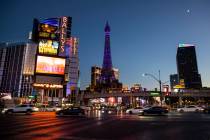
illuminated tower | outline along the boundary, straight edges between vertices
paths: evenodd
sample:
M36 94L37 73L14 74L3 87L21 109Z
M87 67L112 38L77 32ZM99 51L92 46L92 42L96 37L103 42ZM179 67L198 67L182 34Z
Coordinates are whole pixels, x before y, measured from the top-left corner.
M107 21L104 31L105 31L105 39L104 54L102 69L101 76L101 82L108 85L109 84L114 80L115 80L114 71L113 73L112 66L111 52L110 43L110 27Z
M122 84L119 83L115 76L113 69L111 55L110 38L110 27L107 21L104 31L105 31L105 38L104 55L102 69L101 73L100 82L103 89L110 89L122 87Z
M102 68L104 69L111 70L112 68L112 62L111 55L110 40L110 27L107 21L104 31L105 31L105 42L104 51L103 66Z

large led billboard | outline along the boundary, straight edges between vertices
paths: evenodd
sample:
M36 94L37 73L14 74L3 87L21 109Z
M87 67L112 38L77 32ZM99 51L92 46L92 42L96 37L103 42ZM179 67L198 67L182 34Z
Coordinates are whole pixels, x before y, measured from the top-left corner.
M64 74L65 66L65 59L61 58L50 57L44 56L37 56L36 72L36 73L51 74L57 74L62 75Z
M58 41L49 40L45 40L43 39L39 41L39 43L38 50L39 54L44 54L57 55L59 45Z

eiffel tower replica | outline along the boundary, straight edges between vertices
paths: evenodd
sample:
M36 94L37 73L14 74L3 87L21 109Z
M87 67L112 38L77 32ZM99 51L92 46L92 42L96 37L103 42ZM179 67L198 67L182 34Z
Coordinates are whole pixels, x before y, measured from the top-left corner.
M99 88L101 91L110 92L114 91L118 91L122 89L122 83L119 83L119 82L116 78L114 74L114 70L113 70L111 54L110 39L110 27L107 21L104 31L105 31L105 41L104 52L103 63L101 72Z

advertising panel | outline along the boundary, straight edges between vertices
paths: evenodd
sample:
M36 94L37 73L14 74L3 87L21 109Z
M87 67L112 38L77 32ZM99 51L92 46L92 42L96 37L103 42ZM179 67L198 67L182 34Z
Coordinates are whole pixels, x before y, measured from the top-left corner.
M55 40L59 40L59 33L58 28L57 26L47 25L49 24L44 24L40 23L38 29L39 34L38 35L39 39L46 39Z
M39 54L46 54L57 55L59 44L57 41L49 40L43 40L43 39L39 41L39 49L38 50Z
M65 66L65 59L61 58L50 57L44 56L37 56L36 72L36 73L51 74L57 74L62 75L64 74Z
M57 32L58 28L57 26L47 25L49 24L44 24L40 23L39 26L39 31L42 32L53 33Z

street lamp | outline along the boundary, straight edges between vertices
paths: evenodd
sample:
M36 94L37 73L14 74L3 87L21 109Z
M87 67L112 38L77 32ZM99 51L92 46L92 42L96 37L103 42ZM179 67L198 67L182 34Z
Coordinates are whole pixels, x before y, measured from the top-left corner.
M162 107L162 88L161 90L162 85L162 81L160 79L160 70L158 71L159 73L159 78L157 78L153 75L149 73L145 73L141 75L144 76L150 76L151 77L159 83L159 88L160 92L159 90L160 94L160 99L161 105Z

